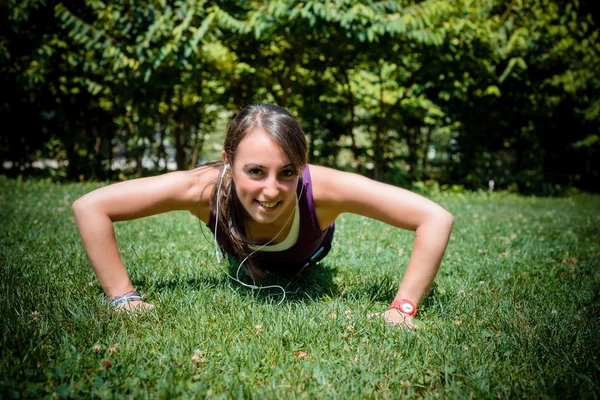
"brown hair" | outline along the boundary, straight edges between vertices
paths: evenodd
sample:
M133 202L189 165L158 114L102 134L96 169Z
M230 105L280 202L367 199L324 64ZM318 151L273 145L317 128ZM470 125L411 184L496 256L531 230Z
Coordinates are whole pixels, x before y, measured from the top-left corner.
M261 129L271 137L283 150L296 174L300 175L307 161L308 150L305 135L297 120L285 109L276 105L254 104L242 108L229 124L224 143L224 150L229 163L234 164L236 151L240 143L246 135L256 129ZM248 246L249 241L244 234L244 209L236 194L235 185L230 176L226 174L223 180L218 200L216 184L211 197L211 210L218 219L218 227L226 233L238 258L242 259L250 254ZM265 277L264 272L260 270L250 257L244 264L244 269L247 275L254 279ZM223 162L213 164L222 172L224 167ZM217 200L219 204L219 215L216 215Z

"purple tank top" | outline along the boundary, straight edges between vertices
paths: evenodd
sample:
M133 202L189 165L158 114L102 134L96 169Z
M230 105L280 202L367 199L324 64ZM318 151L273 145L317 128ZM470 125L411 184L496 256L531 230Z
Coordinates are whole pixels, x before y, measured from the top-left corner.
M257 251L252 257L258 262L265 262L269 264L292 264L304 262L310 258L330 237L334 231L334 222L325 230L321 232L316 213L316 209L313 196L309 166L307 163L302 172L302 176L299 181L297 190L298 202L298 207L300 215L300 225L298 237L296 243L286 250L275 252L267 252ZM217 235L217 240L220 246L230 255L235 256L232 245L228 236L219 228ZM215 219L214 213L211 212L208 228L214 233Z

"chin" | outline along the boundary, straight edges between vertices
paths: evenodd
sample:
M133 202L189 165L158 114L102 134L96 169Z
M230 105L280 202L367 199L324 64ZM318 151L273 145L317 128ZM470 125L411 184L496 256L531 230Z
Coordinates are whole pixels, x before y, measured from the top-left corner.
M274 222L281 218L286 214L286 210L291 210L289 204L291 203L287 202L286 203L280 204L273 210L269 211L264 209L259 205L254 205L252 214L250 213L251 217L258 223L265 223L265 224Z
M252 217L256 223L267 224L276 221L281 215L280 211L272 214L265 215L264 213L259 212L255 212L252 216Z

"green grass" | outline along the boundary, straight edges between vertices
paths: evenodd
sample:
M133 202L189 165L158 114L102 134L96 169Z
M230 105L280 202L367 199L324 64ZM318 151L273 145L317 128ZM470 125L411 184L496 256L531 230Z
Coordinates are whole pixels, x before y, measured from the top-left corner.
M188 213L173 213L115 225L123 257L137 289L147 293L156 310L142 315L112 312L102 301L102 292L86 259L70 209L71 202L98 185L9 180L0 176L0 333L1 339L0 398L78 397L109 398L408 398L598 398L600 394L600 241L600 196L548 199L502 194L440 194L434 199L453 213L456 221L447 253L436 281L436 289L420 309L418 331L407 331L367 317L367 313L385 310L395 293L410 254L414 234L348 214L339 219L334 248L322 264L287 285L290 292L281 306L279 291L252 292L228 280L225 267L216 264L208 230Z

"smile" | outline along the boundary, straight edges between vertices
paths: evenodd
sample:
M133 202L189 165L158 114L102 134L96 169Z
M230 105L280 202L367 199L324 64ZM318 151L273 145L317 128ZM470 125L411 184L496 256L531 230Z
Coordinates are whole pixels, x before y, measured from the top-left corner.
M264 207L269 209L273 208L277 206L279 202L266 202L258 201L259 204Z

